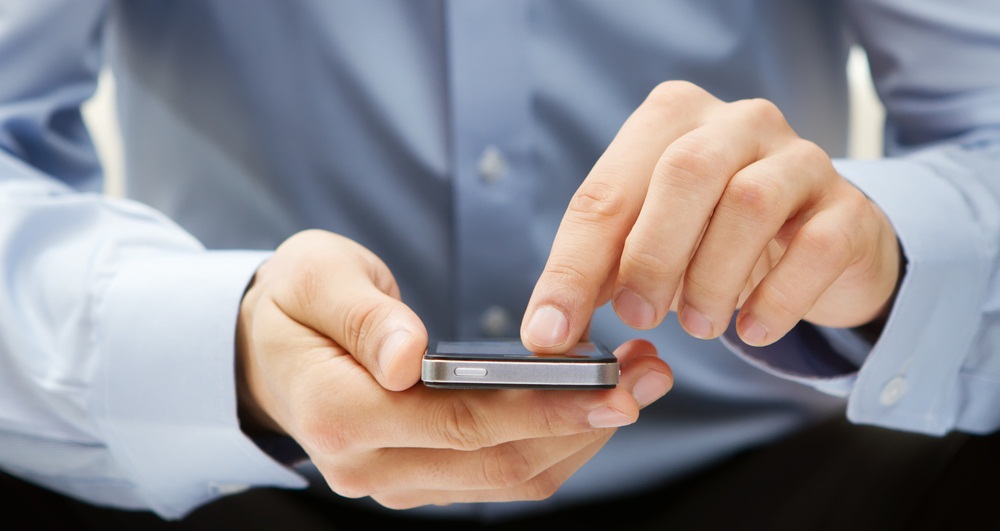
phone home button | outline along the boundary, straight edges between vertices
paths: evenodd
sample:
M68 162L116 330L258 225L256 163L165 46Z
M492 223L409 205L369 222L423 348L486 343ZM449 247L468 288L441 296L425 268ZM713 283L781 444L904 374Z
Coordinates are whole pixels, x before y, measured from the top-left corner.
M485 377L487 374L487 369L482 367L458 367L454 369L454 373L456 376L469 377Z

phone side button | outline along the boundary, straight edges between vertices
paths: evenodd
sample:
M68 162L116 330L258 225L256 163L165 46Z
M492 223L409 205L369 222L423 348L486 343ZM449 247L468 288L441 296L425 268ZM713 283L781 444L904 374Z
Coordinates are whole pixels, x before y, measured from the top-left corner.
M454 373L456 376L469 377L483 377L487 376L487 369L480 367L458 367L454 369Z

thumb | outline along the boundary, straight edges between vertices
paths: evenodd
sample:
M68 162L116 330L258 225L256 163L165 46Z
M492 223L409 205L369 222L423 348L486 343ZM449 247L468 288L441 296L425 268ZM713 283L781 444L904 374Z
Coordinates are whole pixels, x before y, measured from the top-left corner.
M328 338L347 351L387 390L403 390L415 384L420 378L421 358L427 346L427 332L419 317L400 300L398 288L388 267L370 251L351 240L329 233L320 233L300 252L292 252L289 260L284 262L289 270L284 272L291 279L276 297L277 304L288 316ZM283 249L279 247L276 259Z
M409 388L419 381L422 355L426 349L428 340L425 328L415 313L398 299L379 291L373 283L360 283L345 289L340 289L330 294L331 303L328 315L318 315L314 327L350 353L384 388L397 391Z

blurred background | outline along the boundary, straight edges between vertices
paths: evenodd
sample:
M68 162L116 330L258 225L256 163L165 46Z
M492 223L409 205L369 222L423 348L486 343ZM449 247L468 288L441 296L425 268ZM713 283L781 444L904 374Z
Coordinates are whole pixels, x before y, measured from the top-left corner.
M850 157L867 159L880 157L882 152L882 130L884 118L884 111L874 91L869 73L867 59L860 47L851 51L847 66L847 72L851 88L851 126ZM108 70L100 75L97 92L84 106L83 111L106 172L106 191L112 195L121 195L122 189L123 166L119 131L114 105L114 78Z

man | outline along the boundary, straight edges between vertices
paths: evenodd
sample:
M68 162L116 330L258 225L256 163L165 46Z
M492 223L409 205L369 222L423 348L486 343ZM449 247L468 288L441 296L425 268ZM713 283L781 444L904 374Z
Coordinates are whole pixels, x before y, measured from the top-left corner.
M356 506L340 497L369 499L404 516L488 520L583 512L581 506L639 496L846 411L851 421L924 434L996 430L994 370L1000 138L1000 13L991 1L944 8L933 2L388 2L94 2L13 3L5 8L2 40L3 201L3 440L0 461L10 474L95 505L148 510L172 519L248 487L329 486L328 504ZM419 360L429 337L479 337L516 335L537 352L562 351L585 335L616 346L623 370L619 388L597 393L434 391L419 385ZM75 109L91 92L105 52L117 75L131 202L100 196L100 171ZM846 162L844 58L853 39L866 46L887 112L888 160ZM948 466L954 443L906 438L905 471L850 463L874 481L838 481L835 493L916 484L900 507L912 507ZM825 455L860 439L838 426ZM697 500L732 498L727 479ZM788 491L818 488L821 477L807 477Z

